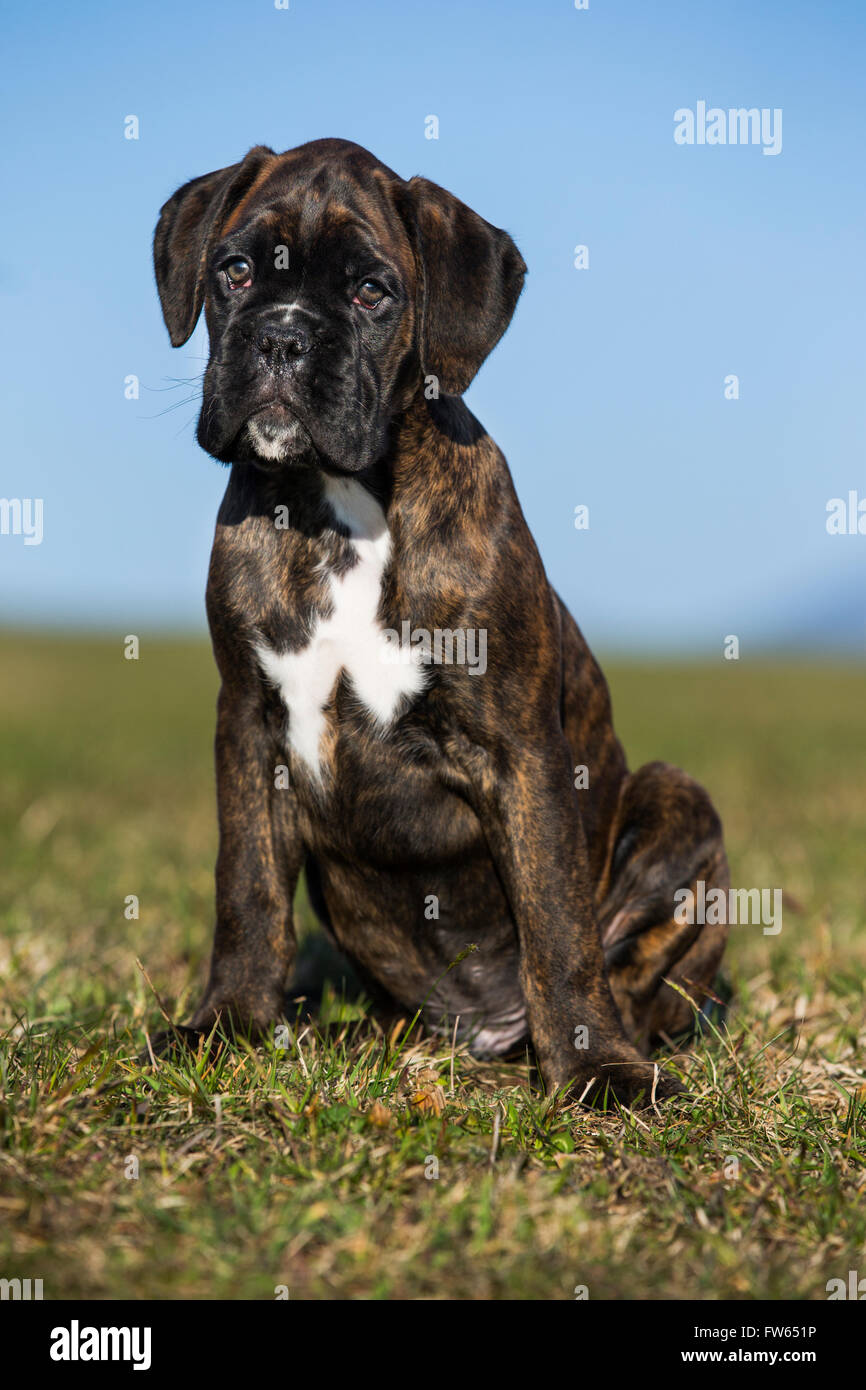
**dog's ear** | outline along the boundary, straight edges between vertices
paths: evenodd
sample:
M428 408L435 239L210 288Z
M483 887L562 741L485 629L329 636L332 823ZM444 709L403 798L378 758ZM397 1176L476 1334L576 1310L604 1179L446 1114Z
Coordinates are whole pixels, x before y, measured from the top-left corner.
M491 225L453 195L425 178L415 177L397 191L398 206L411 239L416 259L418 331L419 350L424 374L436 376L443 394L462 395L508 326L520 294L527 268L514 242L507 233Z
M173 346L178 347L187 341L195 328L202 306L208 257L227 216L248 191L268 160L274 156L274 151L264 146L252 148L240 163L196 178L181 187L162 207L154 238L154 268L164 318Z

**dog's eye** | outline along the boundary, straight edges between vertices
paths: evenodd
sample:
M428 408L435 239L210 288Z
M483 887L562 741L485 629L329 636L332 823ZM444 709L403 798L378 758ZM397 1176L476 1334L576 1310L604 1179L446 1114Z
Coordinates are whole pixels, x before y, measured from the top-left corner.
M241 257L230 262L223 268L229 288L233 290L248 287L252 284L252 268L249 262Z
M375 308L386 295L385 287L375 280L369 279L361 283L357 288L352 302L366 309Z

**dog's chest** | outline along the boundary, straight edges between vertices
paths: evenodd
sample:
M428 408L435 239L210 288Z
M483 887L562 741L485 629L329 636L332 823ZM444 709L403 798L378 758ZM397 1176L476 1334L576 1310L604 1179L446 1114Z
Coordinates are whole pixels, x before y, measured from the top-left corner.
M261 642L254 646L262 673L279 692L287 713L287 739L291 751L315 779L321 779L328 720L326 711L341 673L347 676L352 693L380 733L389 727L411 697L422 691L425 673L416 660L394 659L394 646L380 621L382 582L390 553L390 537L382 509L370 493L354 480L327 480L326 497L337 521L349 531L350 566L326 576L331 610L316 617L308 642L298 649L281 652Z

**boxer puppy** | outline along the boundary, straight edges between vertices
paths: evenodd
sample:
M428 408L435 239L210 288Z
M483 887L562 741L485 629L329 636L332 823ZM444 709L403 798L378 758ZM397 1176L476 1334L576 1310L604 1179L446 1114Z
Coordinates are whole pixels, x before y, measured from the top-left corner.
M630 772L613 729L607 685L574 620L548 582L502 454L460 398L511 320L527 269L513 240L437 185L419 176L406 181L354 143L326 138L282 154L256 146L239 163L190 181L163 206L155 236L155 272L166 325L175 347L189 340L203 306L211 343L197 436L202 448L232 469L218 518L207 589L207 609L221 686L216 739L219 828L215 937L208 986L184 1036L193 1038L216 1023L259 1037L281 1017L295 949L292 900L302 871L316 911L380 1006L422 1011L430 1028L453 1028L481 1055L499 1055L530 1039L545 1082L590 1100L609 1091L626 1103L680 1089L646 1059L655 1041L686 1029L694 1011L669 980L701 1007L725 946L725 926L680 923L673 917L677 889L728 885L720 821L705 791L682 772L659 761Z

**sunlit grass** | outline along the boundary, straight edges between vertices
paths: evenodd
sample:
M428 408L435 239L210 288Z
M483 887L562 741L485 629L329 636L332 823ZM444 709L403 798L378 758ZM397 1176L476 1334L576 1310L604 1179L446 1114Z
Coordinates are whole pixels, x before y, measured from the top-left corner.
M44 1279L45 1296L273 1298L280 1284L294 1297L572 1298L585 1285L591 1297L824 1298L826 1281L866 1261L864 1090L866 904L864 900L866 672L750 663L610 668L617 724L633 765L653 756L678 762L711 788L726 824L734 884L785 889L784 927L776 938L749 927L734 928L727 969L737 995L726 1028L674 1059L690 1086L690 1101L638 1114L587 1112L530 1088L528 1062L487 1065L401 1024L386 1036L360 1003L329 987L316 1021L290 1029L285 1048L230 1047L145 1068L135 1059L162 1019L149 979L173 1017L183 1018L200 984L211 935L215 815L211 758L216 682L206 644L143 641L139 662L124 661L122 633L113 643L9 636L0 641L0 835L3 845L0 1154L0 1274ZM138 898L138 919L126 916L129 896Z

